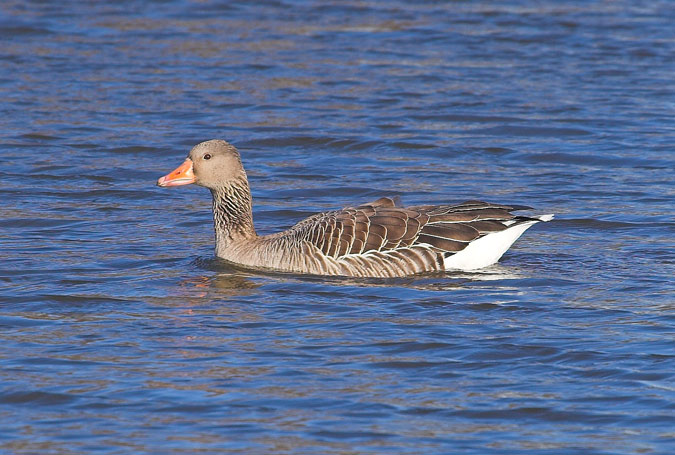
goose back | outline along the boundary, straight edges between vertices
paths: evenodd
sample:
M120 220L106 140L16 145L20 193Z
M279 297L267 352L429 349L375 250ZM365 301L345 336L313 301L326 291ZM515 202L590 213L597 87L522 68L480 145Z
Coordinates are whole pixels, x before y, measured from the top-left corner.
M264 261L275 269L304 273L366 277L397 277L444 270L444 259L465 249L469 243L487 234L502 231L514 224L534 220L526 217L517 217L509 212L519 207L514 207L477 201L469 201L454 205L448 205L399 207L393 198L381 198L376 201L361 205L318 214L305 219L286 231L269 236L259 237L259 242L250 250L257 258L255 262Z

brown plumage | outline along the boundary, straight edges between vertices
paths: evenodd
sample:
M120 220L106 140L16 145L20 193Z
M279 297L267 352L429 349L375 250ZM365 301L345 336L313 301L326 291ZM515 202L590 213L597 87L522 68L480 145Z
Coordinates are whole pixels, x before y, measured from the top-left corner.
M514 216L511 211L523 208L473 201L452 205L398 207L394 199L385 197L370 203L314 215L283 232L267 236L258 236L253 227L250 193L246 176L236 149L224 141L207 141L194 147L185 163L175 171L159 179L158 186L172 186L193 183L208 187L212 191L217 256L245 266L301 273L366 277L397 277L444 270L456 263L459 268L473 268L495 262L517 237L532 224L551 217L533 218ZM477 241L510 229L516 231L503 242L510 242L505 246ZM474 242L482 243L491 248L485 261L475 258L468 247ZM463 258L457 254L467 250Z

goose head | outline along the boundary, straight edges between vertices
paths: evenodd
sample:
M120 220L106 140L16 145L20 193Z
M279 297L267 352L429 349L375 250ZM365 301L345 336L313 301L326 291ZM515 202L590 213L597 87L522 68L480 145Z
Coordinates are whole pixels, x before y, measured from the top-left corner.
M228 186L237 181L246 180L246 175L241 162L240 156L236 148L224 140L210 140L198 144L192 148L183 164L170 173L158 179L157 185L163 187L187 185L193 183L217 191Z

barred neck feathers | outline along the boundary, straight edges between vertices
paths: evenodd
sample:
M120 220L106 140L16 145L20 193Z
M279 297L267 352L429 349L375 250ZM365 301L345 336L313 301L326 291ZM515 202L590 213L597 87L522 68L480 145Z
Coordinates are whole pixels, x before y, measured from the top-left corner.
M217 245L229 243L236 240L256 237L256 233L253 225L252 212L252 201L248 183L246 178L228 181L224 186L212 189L214 225Z

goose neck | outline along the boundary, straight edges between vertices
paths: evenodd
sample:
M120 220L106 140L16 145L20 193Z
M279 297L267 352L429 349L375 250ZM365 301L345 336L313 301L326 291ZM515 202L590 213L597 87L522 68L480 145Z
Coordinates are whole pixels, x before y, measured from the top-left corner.
M216 238L216 244L220 246L234 241L256 237L256 233L253 225L252 212L252 200L248 183L244 180L232 182L219 188L211 190L213 198L213 208L214 226Z

